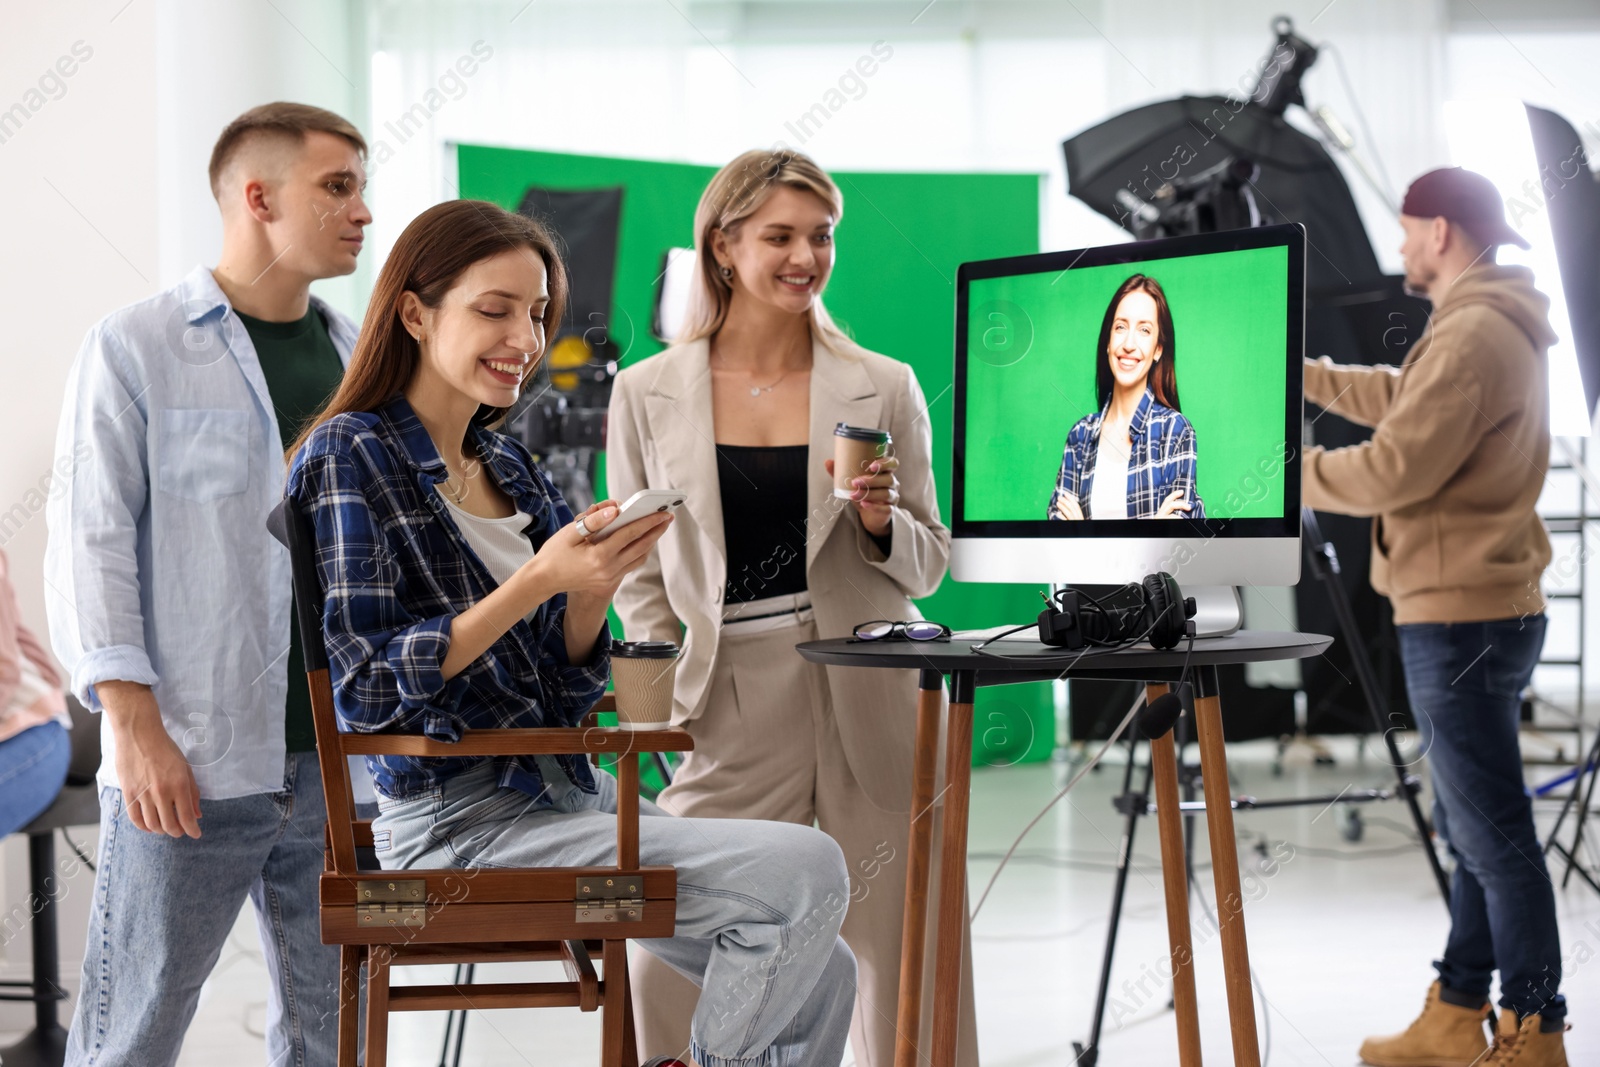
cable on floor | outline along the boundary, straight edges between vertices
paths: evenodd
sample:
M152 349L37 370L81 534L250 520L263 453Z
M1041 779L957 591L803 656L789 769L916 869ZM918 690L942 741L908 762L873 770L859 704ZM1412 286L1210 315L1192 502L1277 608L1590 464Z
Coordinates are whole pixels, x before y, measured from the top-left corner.
M972 911L970 919L975 921L996 881L1028 834L1060 800L1064 798L1100 761L1106 753L1121 737L1145 703L1144 692L1142 688L1126 714L1101 747L1073 776L1067 783L1033 818L1023 829L1005 853Z
M69 847L77 856L80 861L93 873L97 870L95 863L88 857L84 851L72 838L65 827L60 827L60 832Z

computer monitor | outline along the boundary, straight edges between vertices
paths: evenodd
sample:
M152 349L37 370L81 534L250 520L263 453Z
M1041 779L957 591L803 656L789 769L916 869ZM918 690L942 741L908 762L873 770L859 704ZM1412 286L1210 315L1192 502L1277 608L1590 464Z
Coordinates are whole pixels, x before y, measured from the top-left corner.
M1294 585L1299 577L1306 238L1299 225L1284 225L966 263L957 272L952 575L957 581L1119 584L1167 570L1184 586Z

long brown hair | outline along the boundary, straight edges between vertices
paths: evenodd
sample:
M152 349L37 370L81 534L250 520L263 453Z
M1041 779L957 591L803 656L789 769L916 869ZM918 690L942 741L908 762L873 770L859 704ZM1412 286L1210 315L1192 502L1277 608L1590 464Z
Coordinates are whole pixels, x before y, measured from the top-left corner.
M354 352L338 390L285 453L291 460L316 426L342 413L374 411L405 391L417 371L421 356L419 344L402 325L399 312L402 293L413 292L428 308L438 308L459 277L474 264L513 249L523 249L540 257L546 269L549 300L545 321L559 324L567 298L569 282L553 236L541 223L481 200L455 200L436 205L419 214L403 231L379 273ZM498 422L509 410L482 405L472 422L486 426ZM523 380L535 373L539 361L530 361Z
M1117 309L1124 297L1132 292L1141 291L1151 295L1156 307L1160 358L1156 361L1148 380L1156 401L1176 412L1180 411L1175 372L1175 340L1172 316L1163 289L1155 278L1141 274L1134 274L1122 282L1109 302L1100 330L1096 358L1097 373L1096 378L1099 407L1103 410L1111 397L1115 384L1108 360L1109 343Z
M680 343L710 337L721 329L732 301L732 282L721 275L712 248L712 233L720 229L729 240L736 239L744 221L757 211L781 184L815 195L827 205L836 225L843 216L843 196L837 185L810 157L790 149L758 150L746 151L718 171L706 188L697 207L694 220L698 275L691 288L687 315L683 328L673 342ZM830 316L819 293L810 305L809 317L812 335L837 354L849 352L851 340Z

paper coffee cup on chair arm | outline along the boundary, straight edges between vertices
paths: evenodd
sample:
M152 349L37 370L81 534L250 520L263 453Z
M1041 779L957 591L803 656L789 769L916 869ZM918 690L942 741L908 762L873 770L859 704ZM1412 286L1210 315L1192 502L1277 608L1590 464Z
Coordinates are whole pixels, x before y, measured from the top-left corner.
M672 642L641 641L637 642L613 642L610 652L611 669L619 728L637 730L665 729L671 725L676 671L680 653L680 647Z
M850 483L853 478L871 475L868 467L875 461L885 458L889 453L892 442L891 434L883 429L858 427L839 422L835 427L834 496L843 499L850 499L857 491Z

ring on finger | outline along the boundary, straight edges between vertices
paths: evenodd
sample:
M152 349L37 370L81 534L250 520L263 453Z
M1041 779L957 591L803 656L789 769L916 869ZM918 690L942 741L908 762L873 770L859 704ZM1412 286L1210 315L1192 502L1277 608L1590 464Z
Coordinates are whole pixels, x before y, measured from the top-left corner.
M584 516L579 516L575 521L574 525L580 536L586 539L594 532L587 527Z

